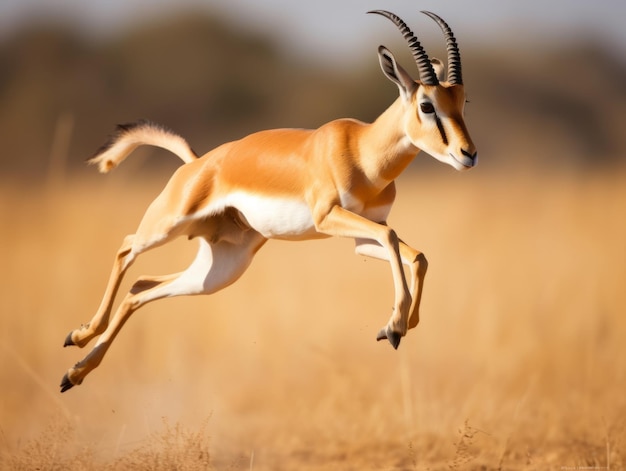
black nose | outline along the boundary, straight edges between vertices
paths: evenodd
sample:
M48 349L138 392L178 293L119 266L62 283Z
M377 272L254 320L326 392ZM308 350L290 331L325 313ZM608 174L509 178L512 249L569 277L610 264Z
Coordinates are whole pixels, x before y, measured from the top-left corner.
M465 150L466 149L461 149L462 154L467 157L473 160L475 160L477 155L477 151L476 151L472 154Z

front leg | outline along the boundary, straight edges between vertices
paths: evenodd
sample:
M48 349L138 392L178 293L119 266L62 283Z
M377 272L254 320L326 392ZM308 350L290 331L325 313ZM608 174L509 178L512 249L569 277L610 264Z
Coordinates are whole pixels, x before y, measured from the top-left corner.
M358 215L335 204L328 212L320 212L315 213L316 229L320 232L331 236L346 237L357 239L368 239L376 241L384 251L391 267L395 291L394 310L389 321L379 334L379 340L381 335L389 340L393 347L397 349L401 339L407 332L409 316L412 303L412 297L408 288L402 265L402 261L400 253L400 242L395 232L386 225L377 223Z
M400 240L399 247L402 261L408 268L410 272L411 278L410 286L411 304L408 328L410 329L416 327L419 322L419 309L423 290L423 286L428 264L427 260L423 253L416 250ZM356 239L355 253L385 261L389 261L388 252L380 245L372 240L360 239Z

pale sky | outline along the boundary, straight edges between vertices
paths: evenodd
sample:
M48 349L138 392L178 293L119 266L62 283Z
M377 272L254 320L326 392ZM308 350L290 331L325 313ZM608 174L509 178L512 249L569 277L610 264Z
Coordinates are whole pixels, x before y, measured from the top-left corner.
M536 41L551 40L556 37L577 38L591 35L616 48L616 53L626 55L626 0L518 0L514 1L492 0L315 0L305 2L290 0L0 0L0 36L5 36L33 19L49 18L72 22L93 35L106 37L133 26L138 21L161 17L186 8L200 9L219 14L233 23L249 29L267 32L280 39L288 50L309 54L317 58L331 57L344 59L365 53L360 44L375 32L377 42L395 40L392 25L386 25L381 17L364 14L372 9L386 9L397 13L406 20L418 36L432 34L438 31L430 19L419 14L419 10L431 10L443 17L452 27L461 44L484 43L512 44L523 43L529 38Z

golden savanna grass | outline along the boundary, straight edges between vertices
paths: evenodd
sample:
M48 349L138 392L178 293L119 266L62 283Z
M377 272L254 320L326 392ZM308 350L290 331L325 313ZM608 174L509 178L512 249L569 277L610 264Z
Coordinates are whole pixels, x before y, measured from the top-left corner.
M124 235L133 231L147 205L165 182L128 170L100 179L79 180L43 189L5 181L0 189L2 222L1 338L0 469L433 470L622 469L626 463L626 175L482 175L479 170L462 175L443 169L422 175L405 175L399 182L399 197L389 222L405 240L426 253L430 263L419 326L403 340L398 351L374 340L378 329L386 323L392 307L392 280L387 264L353 255L351 240L332 240L298 243L270 242L261 250L248 272L234 285L214 296L163 300L140 309L126 325L101 366L90 374L82 385L61 395L57 388L64 371L87 352L62 346L65 334L90 318L99 303L115 252ZM142 256L128 274L123 290L140 274L169 273L183 268L193 257L196 242L180 241Z

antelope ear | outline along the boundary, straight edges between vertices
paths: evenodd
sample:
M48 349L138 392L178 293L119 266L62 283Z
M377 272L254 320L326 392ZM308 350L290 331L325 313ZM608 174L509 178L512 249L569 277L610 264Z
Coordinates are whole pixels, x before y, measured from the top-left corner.
M409 101L417 86L416 82L411 77L396 61L394 56L388 49L383 46L379 46L378 51L380 65L384 75L398 86L400 94L405 101Z
M434 70L438 80L441 82L445 81L445 69L444 65L441 60L440 60L436 58L432 58L430 62L433 67Z

